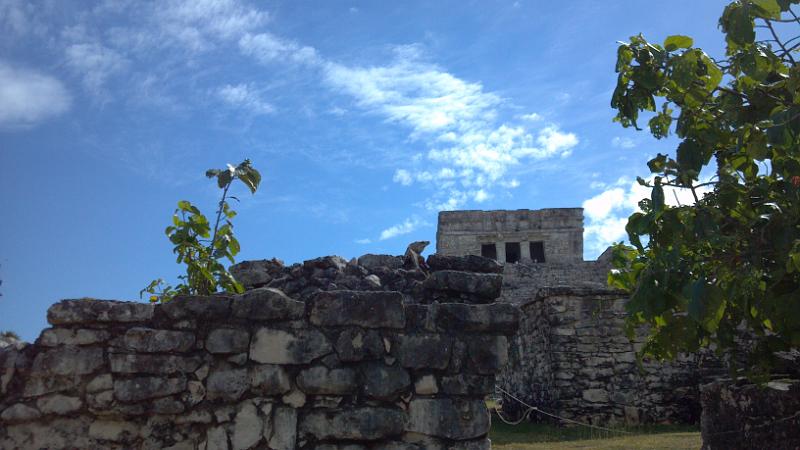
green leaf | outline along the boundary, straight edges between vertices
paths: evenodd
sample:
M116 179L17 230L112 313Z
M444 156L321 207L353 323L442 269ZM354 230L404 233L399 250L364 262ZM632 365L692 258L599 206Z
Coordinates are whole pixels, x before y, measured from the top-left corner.
M758 17L768 19L780 19L781 11L781 7L777 0L750 0L751 4L756 7L754 8L755 16Z
M657 212L663 211L665 206L665 198L663 188L661 184L661 180L660 176L655 178L655 183L652 190L651 197L653 210Z
M673 35L667 37L664 42L664 48L668 51L673 51L680 48L689 49L693 44L693 39L687 36L681 35Z
M697 142L692 139L687 139L680 143L677 149L677 160L679 167L680 173L686 175L687 179L695 180L697 179L704 163L703 149Z

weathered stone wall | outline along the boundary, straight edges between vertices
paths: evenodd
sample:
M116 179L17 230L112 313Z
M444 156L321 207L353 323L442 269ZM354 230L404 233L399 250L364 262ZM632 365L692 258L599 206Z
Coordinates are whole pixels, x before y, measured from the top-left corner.
M409 303L401 292L338 290L330 285L307 290L311 281L294 278L307 301L299 301L272 287L255 288L237 296L178 297L161 305L84 299L61 301L47 311L50 325L33 345L16 343L0 350L0 448L18 448L327 449L488 449L489 414L482 399L494 389L495 375L507 360L508 338L517 330L518 308L491 301L484 274L470 274L462 269L475 264L452 258L439 263L440 270L420 282L433 304ZM309 273L332 268L316 261L307 265ZM486 304L447 303L467 297ZM336 280L339 269L328 273Z
M608 262L600 260L598 261L585 261L569 263L556 263L534 264L521 263L504 265L503 272L502 292L500 301L515 304L525 303L536 297L542 288L557 286L566 286L578 288L591 288L602 289L607 286L607 277L611 267Z
M444 211L439 213L436 242L437 246L437 254L450 256L471 255L481 255L481 244L497 244L497 261L506 262L504 242L521 242L522 261L530 261L529 242L543 241L546 261L555 263L578 262L583 260L583 217L582 208L557 208L559 209L478 211Z
M699 383L698 356L686 357L670 363L644 362L642 371L637 367L635 354L643 341L643 337L631 342L623 332L625 298L622 293L606 289L592 288L554 287L542 289L532 298L521 305L522 313L519 332L510 344L510 362L499 378L500 385L529 403L563 417L598 424L695 423L699 416L698 387ZM504 409L516 410L518 406L512 401L505 401Z
M701 391L702 413L701 426L703 445L702 450L738 450L753 449L794 450L800 448L800 381L795 380L775 380L764 386L753 385L746 382L718 381L703 386Z

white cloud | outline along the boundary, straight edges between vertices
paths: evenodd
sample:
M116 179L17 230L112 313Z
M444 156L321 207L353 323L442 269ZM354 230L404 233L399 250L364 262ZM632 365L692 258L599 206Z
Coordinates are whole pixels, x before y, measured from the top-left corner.
M412 140L425 142L429 147L425 158L414 158L407 167L395 172L394 181L407 185L414 181L430 185L435 191L425 204L429 210L453 209L470 200L482 202L491 198L491 188L515 188L520 181L505 179L510 169L525 162L555 157L566 157L580 141L575 134L562 132L554 123L533 131L526 125L498 122L499 110L506 102L494 93L485 91L481 83L465 81L422 59L422 46L397 47L395 59L387 66L353 67L331 62L324 64L326 80L336 90L353 98L359 106L392 122L407 126ZM537 113L517 116L528 124L542 119ZM455 183L460 183L465 190L453 190Z
M613 138L611 142L614 147L626 149L635 148L636 144L632 139L625 137L620 137L618 136Z
M361 106L385 116L391 121L409 125L415 133L425 133L465 125L465 122L485 120L493 117L495 113L491 108L500 103L500 98L493 94L484 92L481 84L465 82L433 65L418 61L419 48L406 46L397 49L398 57L392 65L372 67L350 67L330 62L326 66L326 79L332 87L355 98Z
M540 131L537 142L545 148L545 156L550 156L558 154L562 156L568 156L573 148L579 143L578 139L576 135L572 133L561 133L556 126L549 126Z
M412 184L413 180L411 175L408 170L402 169L397 169L393 177L393 181L399 183L404 186L408 186Z
M281 38L269 33L261 33L253 35L248 33L243 36L239 41L239 47L243 54L253 57L262 64L268 64L274 62L289 62L311 64L315 64L321 61L316 51L313 47L303 46L294 41Z
M71 97L66 89L58 79L33 70L12 67L5 63L0 61L0 128L27 128L35 125L47 119L64 113L71 107Z
M491 197L492 196L482 189L478 189L473 196L474 201L478 203L482 203L491 198Z
M372 240L368 238L365 238L361 239L357 239L354 241L355 243L364 245L372 243Z
M638 182L623 178L619 178L616 182L604 185L608 188L599 194L583 202L584 214L589 221L584 230L584 240L587 252L598 255L613 243L626 239L625 225L630 214L638 210L638 202L644 198L650 198L652 188L641 186ZM689 205L694 204L694 198L690 190L668 187L664 187L665 201L670 206ZM698 196L702 196L711 190L709 186L705 186L698 191Z
M36 14L37 9L41 6L28 1L20 0L5 0L0 3L0 29L5 30L19 36L24 36L29 34L40 35L45 35L47 28L39 19Z
M520 116L520 119L528 121L535 122L542 120L542 116L537 113L533 112L535 113L525 114Z
M406 219L401 223L388 228L384 230L380 233L379 240L385 240L411 233L419 228L419 227L429 225L425 222L417 217L412 217Z
M266 23L269 17L268 13L257 9L248 7L235 0L171 0L158 5L156 9L157 20L163 33L194 51L204 50L212 46L212 40L219 40L236 39Z
M249 84L242 84L232 85L228 84L219 88L216 95L224 102L230 106L243 109L254 114L268 114L274 112L274 107L266 101L262 100L258 91Z
M128 60L116 51L98 43L81 43L69 45L65 51L66 65L82 78L86 89L96 95L103 95L105 82L113 75L122 71L128 64Z

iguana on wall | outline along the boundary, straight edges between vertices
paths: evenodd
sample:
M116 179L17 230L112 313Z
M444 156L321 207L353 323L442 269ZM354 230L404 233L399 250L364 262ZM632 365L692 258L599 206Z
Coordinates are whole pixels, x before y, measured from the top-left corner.
M428 241L417 241L408 245L404 257L405 266L411 270L419 270L427 274L429 272L429 268L421 254L430 242Z

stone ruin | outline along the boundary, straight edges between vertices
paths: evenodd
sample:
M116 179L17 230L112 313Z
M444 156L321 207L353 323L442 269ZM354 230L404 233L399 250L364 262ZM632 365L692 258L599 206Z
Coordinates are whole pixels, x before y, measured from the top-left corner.
M86 299L60 301L47 311L51 328L45 329L33 345L13 341L0 350L0 448L283 449L357 450L488 449L490 418L483 399L494 390L495 376L507 361L508 341L518 329L519 311L514 305L493 302L501 293L500 265L483 258L434 256L428 259L430 274L408 266L402 257L367 255L350 263L337 257L321 258L287 267L275 260L243 263L232 269L249 289L242 295L179 296L163 305Z
M520 330L510 342L510 362L498 377L499 386L527 403L565 418L603 425L653 423L697 423L700 416L700 385L720 375L719 364L704 355L686 355L666 364L645 360L641 368L637 366L636 353L644 343L645 336L640 335L630 342L623 329L626 295L607 286L610 252L606 251L595 261L583 261L583 212L581 208L503 211L449 211L440 213L437 234L437 254L450 256L481 255L495 259L504 265L501 301L521 308ZM519 416L528 409L507 397L502 408L508 415ZM534 415L533 420L548 420L543 416Z

